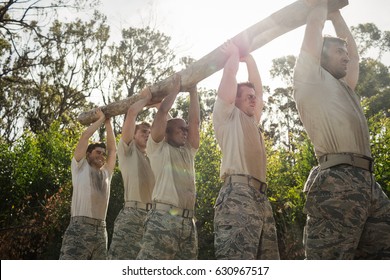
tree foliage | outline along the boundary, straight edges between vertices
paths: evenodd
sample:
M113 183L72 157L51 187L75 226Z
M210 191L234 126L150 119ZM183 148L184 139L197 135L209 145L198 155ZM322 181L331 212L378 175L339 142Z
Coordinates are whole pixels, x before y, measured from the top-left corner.
M153 83L165 78L173 73L173 64L175 56L169 45L171 38L160 32L149 27L143 28L134 28L122 29L122 39L118 45L114 45L110 47L111 50L109 59L107 61L109 67L112 72L114 81L113 83L114 97L114 101L128 97L138 92L148 84Z
M114 43L108 47L108 52L102 60L107 72L107 76L110 78L109 82L103 84L100 90L103 101L106 104L126 98L138 93L146 86L157 82L173 74L176 63L174 51L170 47L171 38L163 33L149 27L141 28L135 28L132 27L122 30L122 38L118 44ZM114 131L118 134L121 126L120 121L124 121L122 117L118 117L114 119ZM140 119L150 118L149 112L145 111L139 115Z
M11 143L20 136L20 132L27 128L35 132L46 130L54 120L61 119L64 125L74 122L76 110L85 109L87 104L86 97L90 96L91 92L101 81L95 78L99 72L102 52L108 39L108 28L105 22L105 17L96 12L90 22L84 22L78 19L70 23L64 23L49 16L61 8L85 8L94 1L54 1L51 6L45 1L9 1L7 5L3 7L4 16L0 26L0 30L4 31L2 40L7 44L0 44L0 58L3 62L0 71L0 85L4 90L0 90L0 136ZM45 17L46 21L40 22L41 17ZM84 6L79 6L84 2ZM20 11L24 11L21 16Z
M380 60L383 54L390 50L390 31L386 30L382 31L373 23L366 23L364 24L359 24L356 26L351 27L351 31L357 43L360 56L364 56L368 55L372 56L375 52L374 58Z
M72 12L96 7L99 1L97 0L55 0L51 1L43 0L27 0L23 1L17 0L9 0L0 2L0 53L2 62L0 65L0 78L14 71L19 71L22 69L27 69L38 64L42 54L41 50L45 43L53 39L46 34L45 30L52 20L57 17L60 11Z
M214 238L213 234L214 230L213 226L214 210L214 206L221 184L219 173L221 157L221 152L215 138L212 123L210 121L202 123L204 124L200 137L200 147L195 159L196 181L197 192L196 201L196 207L197 227L199 239L198 243L199 249L199 259L215 259L214 252Z
M281 146L292 151L296 149L294 140L302 135L303 126L299 118L295 103L293 99L293 71L296 59L294 56L290 55L273 60L273 64L270 70L271 76L275 78L276 77L285 82L287 86L283 88L281 87L276 88L272 94L269 97L264 110L265 112L263 120L263 126L266 132L266 136L273 140L275 146ZM299 140L303 141L303 137Z
M79 134L77 129L59 132L59 122L54 122L48 131L36 134L26 131L18 141L11 148L2 141L0 160L2 168L0 175L0 194L1 200L0 223L2 244L0 246L0 258L35 259L42 256L50 239L59 235L58 230L64 230L64 223L69 222L64 220L64 215L69 216L71 178L70 177L70 160Z

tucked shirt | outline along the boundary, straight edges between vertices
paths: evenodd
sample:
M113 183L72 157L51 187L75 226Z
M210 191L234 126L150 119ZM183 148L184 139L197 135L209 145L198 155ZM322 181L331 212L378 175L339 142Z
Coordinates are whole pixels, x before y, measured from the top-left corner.
M371 156L369 141L368 125L363 113L358 95L349 87L343 79L336 79L330 73L320 66L318 61L307 52L301 50L294 72L294 97L301 120L314 146L315 152L317 157L331 153L354 153L367 156Z
M134 141L132 141L128 146L121 138L118 147L118 166L121 171L124 185L124 201L136 201L144 203L151 203L151 198L154 185L154 175L151 168L149 160L146 154L145 154L139 150Z
M85 157L78 162L73 157L72 159L71 168L73 189L71 207L71 216L84 216L101 220L105 220L106 218L110 192L110 184L112 176L106 168L105 165L99 170L90 166Z
M223 181L226 176L233 174L244 174L252 176L266 183L266 162L265 147L263 137L258 125L255 120L255 117L250 117L237 108L234 104L229 104L220 98L217 98L213 111L213 122L216 138L221 149L222 153L222 159L220 171L220 175Z
M152 169L155 176L155 185L152 196L153 202L158 202L172 205L180 208L193 210L195 206L195 179L194 160L197 149L192 148L188 143L181 147L175 147L168 144L165 140L157 143L150 136L147 143L147 149L151 164Z

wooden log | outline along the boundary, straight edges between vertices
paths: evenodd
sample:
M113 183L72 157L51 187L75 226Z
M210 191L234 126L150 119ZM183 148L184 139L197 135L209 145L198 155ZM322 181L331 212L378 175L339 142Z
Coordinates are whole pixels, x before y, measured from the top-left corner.
M310 9L304 0L298 0L272 14L268 17L250 27L233 37L232 39L239 47L242 54L254 51L264 45L276 38L306 23L306 18ZM181 78L181 91L185 91L189 88L218 71L222 69L227 58L221 53L220 46L203 57L177 73ZM130 105L137 101L140 97L136 94L128 98L100 107L107 117L114 116L126 113ZM168 95L173 84L173 79L173 75L151 86L152 99L149 105L160 102L164 97ZM97 120L93 110L81 113L78 118L79 122L86 125ZM328 5L329 12L342 8L348 5L348 0L329 0Z

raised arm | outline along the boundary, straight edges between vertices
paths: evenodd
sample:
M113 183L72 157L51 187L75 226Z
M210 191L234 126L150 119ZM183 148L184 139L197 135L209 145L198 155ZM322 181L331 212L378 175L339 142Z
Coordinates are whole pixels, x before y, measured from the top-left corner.
M223 69L223 73L217 94L219 98L230 104L234 104L237 92L237 83L236 76L239 66L240 57L239 56L239 50L237 46L230 40L222 44L221 50L228 58Z
M86 152L88 145L89 138L94 134L97 129L101 126L105 119L105 115L104 114L99 107L95 109L95 113L98 117L98 120L91 124L82 134L74 152L74 157L77 162L79 161L86 156Z
M188 141L192 148L198 149L199 147L200 137L199 133L200 119L200 110L199 99L196 85L189 89L190 99L189 113L188 126L188 137L187 141Z
M146 105L150 101L151 97L151 93L149 87L145 87L140 93L141 98L130 106L127 112L126 118L123 124L122 129L122 133L121 137L124 142L128 145L133 139L135 131L135 125L137 116L139 113Z
M257 98L255 116L257 123L260 122L261 114L262 116L262 111L264 106L263 95L263 87L262 82L258 68L256 63L253 57L249 53L249 55L241 59L241 61L246 63L247 67L248 75L248 81L252 83L254 85L255 89L255 94Z
M346 75L344 79L349 86L353 89L356 87L358 81L359 75L359 56L356 43L352 35L339 10L329 14L328 17L331 21L335 29L336 33L339 38L346 39L347 43L347 48L349 60L348 65L348 70Z
M322 31L326 20L328 11L327 6L328 0L318 0L310 1L306 0L307 5L312 8L307 18L306 27L302 44L301 49L307 52L313 56L318 59L318 63L320 63L323 41Z
M107 145L107 157L106 166L110 173L112 173L115 167L116 161L116 147L115 138L113 130L111 123L110 118L106 118L105 122Z
M180 90L180 75L175 75L173 82L173 86L171 90L171 93L166 96L161 103L159 108L156 114L151 127L151 133L150 135L155 142L160 143L164 138L168 120L169 112Z

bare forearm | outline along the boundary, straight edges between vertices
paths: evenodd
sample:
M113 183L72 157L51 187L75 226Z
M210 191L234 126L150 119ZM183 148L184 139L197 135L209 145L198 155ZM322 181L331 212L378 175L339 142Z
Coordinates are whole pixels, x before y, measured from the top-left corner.
M199 126L200 122L200 109L199 98L196 86L189 91L190 95L190 99L189 116L189 123L190 125Z
M167 115L170 109L171 109L176 98L178 93L172 93L167 96L167 98L166 96L162 102L158 111L160 114Z
M88 145L89 138L94 134L97 129L101 126L105 119L105 115L104 114L99 107L95 109L95 113L98 117L98 120L93 123L82 133L74 153L74 157L76 161L80 161L85 155Z
M115 137L111 123L110 119L106 119L105 121L106 133L107 143L107 147L108 153L111 153L116 151L115 138Z
M164 98L164 99L161 103L157 112L151 128L151 137L155 142L159 142L163 140L165 136L165 132L167 125L169 111L173 105L174 102L180 90L180 75L175 75L170 94Z
M160 107L159 105L158 113L163 113L161 114L167 115L172 106L176 98L178 93L180 92L181 82L181 78L179 74L176 74L173 79L173 81L171 87L170 92L164 99L161 103Z
M346 39L348 44L348 49L350 59L351 58L355 56L358 57L357 45L351 33L349 28L341 15L339 11L338 11L329 15L329 19L331 20L337 35L340 38Z
M110 173L114 170L116 162L116 148L115 137L111 123L110 119L106 119L105 122L106 132L107 152L108 153L106 165Z
M327 16L328 11L327 8L327 1L318 1L317 3L313 3L313 7L311 7L311 10L307 18L307 21L305 33L302 45L302 49L309 53L315 57L319 60L321 56L322 45L323 41L322 32Z
M127 112L126 118L123 124L122 129L122 135L121 137L123 141L127 144L129 144L132 140L134 136L135 128L135 124L137 116L142 109L147 105L151 98L151 92L149 88L147 87L142 90L140 94L141 98L130 106Z
M190 95L189 120L188 121L189 124L188 139L191 146L196 149L199 148L199 144L200 138L199 134L200 118L200 109L199 98L196 87L194 87L189 91Z
M349 58L347 75L344 78L348 85L354 90L356 86L359 78L359 55L356 43L349 29L340 12L341 11L337 11L329 14L329 19L331 20L335 30L338 37L346 39L347 43L347 49Z
M260 73L259 73L257 65L254 59L250 54L246 59L245 61L247 66L248 76L248 80L255 85L256 95L262 94L262 83Z
M221 51L227 56L227 60L225 64L221 81L218 90L218 97L222 99L231 104L234 103L236 96L237 84L236 75L238 71L239 67L239 51L236 45L232 41L228 41L221 47Z
M101 117L96 121L89 126L83 133L82 136L88 139L96 132L103 123L105 119L104 114L103 117Z

